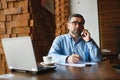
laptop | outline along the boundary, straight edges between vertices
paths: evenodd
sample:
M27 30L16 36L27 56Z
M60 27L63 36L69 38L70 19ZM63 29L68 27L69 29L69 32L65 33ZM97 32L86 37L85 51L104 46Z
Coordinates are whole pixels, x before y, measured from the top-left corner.
M30 71L35 73L36 75L36 73L46 71L55 69L55 66L49 67L40 66L40 65L38 66L36 61L35 56L34 50L32 44L32 42L30 36L25 36L23 37L7 38L5 38L1 39L3 47L3 49L5 53L6 59L8 66L9 69L11 70L26 71Z

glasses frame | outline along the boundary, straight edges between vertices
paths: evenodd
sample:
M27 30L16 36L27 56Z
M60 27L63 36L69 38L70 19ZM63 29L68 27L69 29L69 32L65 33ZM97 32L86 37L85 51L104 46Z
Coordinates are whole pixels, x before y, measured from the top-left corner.
M85 24L83 22L73 21L69 23L72 23L73 26L78 26L76 25L82 26Z

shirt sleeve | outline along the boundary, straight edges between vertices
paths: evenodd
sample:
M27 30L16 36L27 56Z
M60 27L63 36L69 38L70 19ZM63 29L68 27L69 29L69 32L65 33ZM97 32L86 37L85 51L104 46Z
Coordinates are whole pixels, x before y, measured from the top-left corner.
M101 60L101 53L99 48L96 43L92 40L86 43L88 46L89 51L90 55L91 61L96 62L102 61Z
M60 36L58 37L56 37L55 40L54 40L52 45L48 54L48 56L52 56L53 60L52 58L53 62L58 63L65 63L66 61L67 55L63 55L61 50L62 48L61 49L61 44L62 40Z

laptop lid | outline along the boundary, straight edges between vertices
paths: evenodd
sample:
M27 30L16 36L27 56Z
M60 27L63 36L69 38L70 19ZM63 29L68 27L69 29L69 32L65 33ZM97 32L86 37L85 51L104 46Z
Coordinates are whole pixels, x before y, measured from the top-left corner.
M34 52L31 39L30 36L24 36L24 37L8 38L4 38L2 39L2 43L6 58L8 64L8 68L11 69L25 70L28 71L36 71L37 73L38 69L37 66Z

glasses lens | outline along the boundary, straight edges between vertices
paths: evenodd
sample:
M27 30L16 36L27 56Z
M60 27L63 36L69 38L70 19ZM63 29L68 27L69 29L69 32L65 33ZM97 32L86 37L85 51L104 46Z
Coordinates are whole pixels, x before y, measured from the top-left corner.
M78 25L80 26L84 24L82 22L74 21L70 23L73 23L71 24L75 26Z

